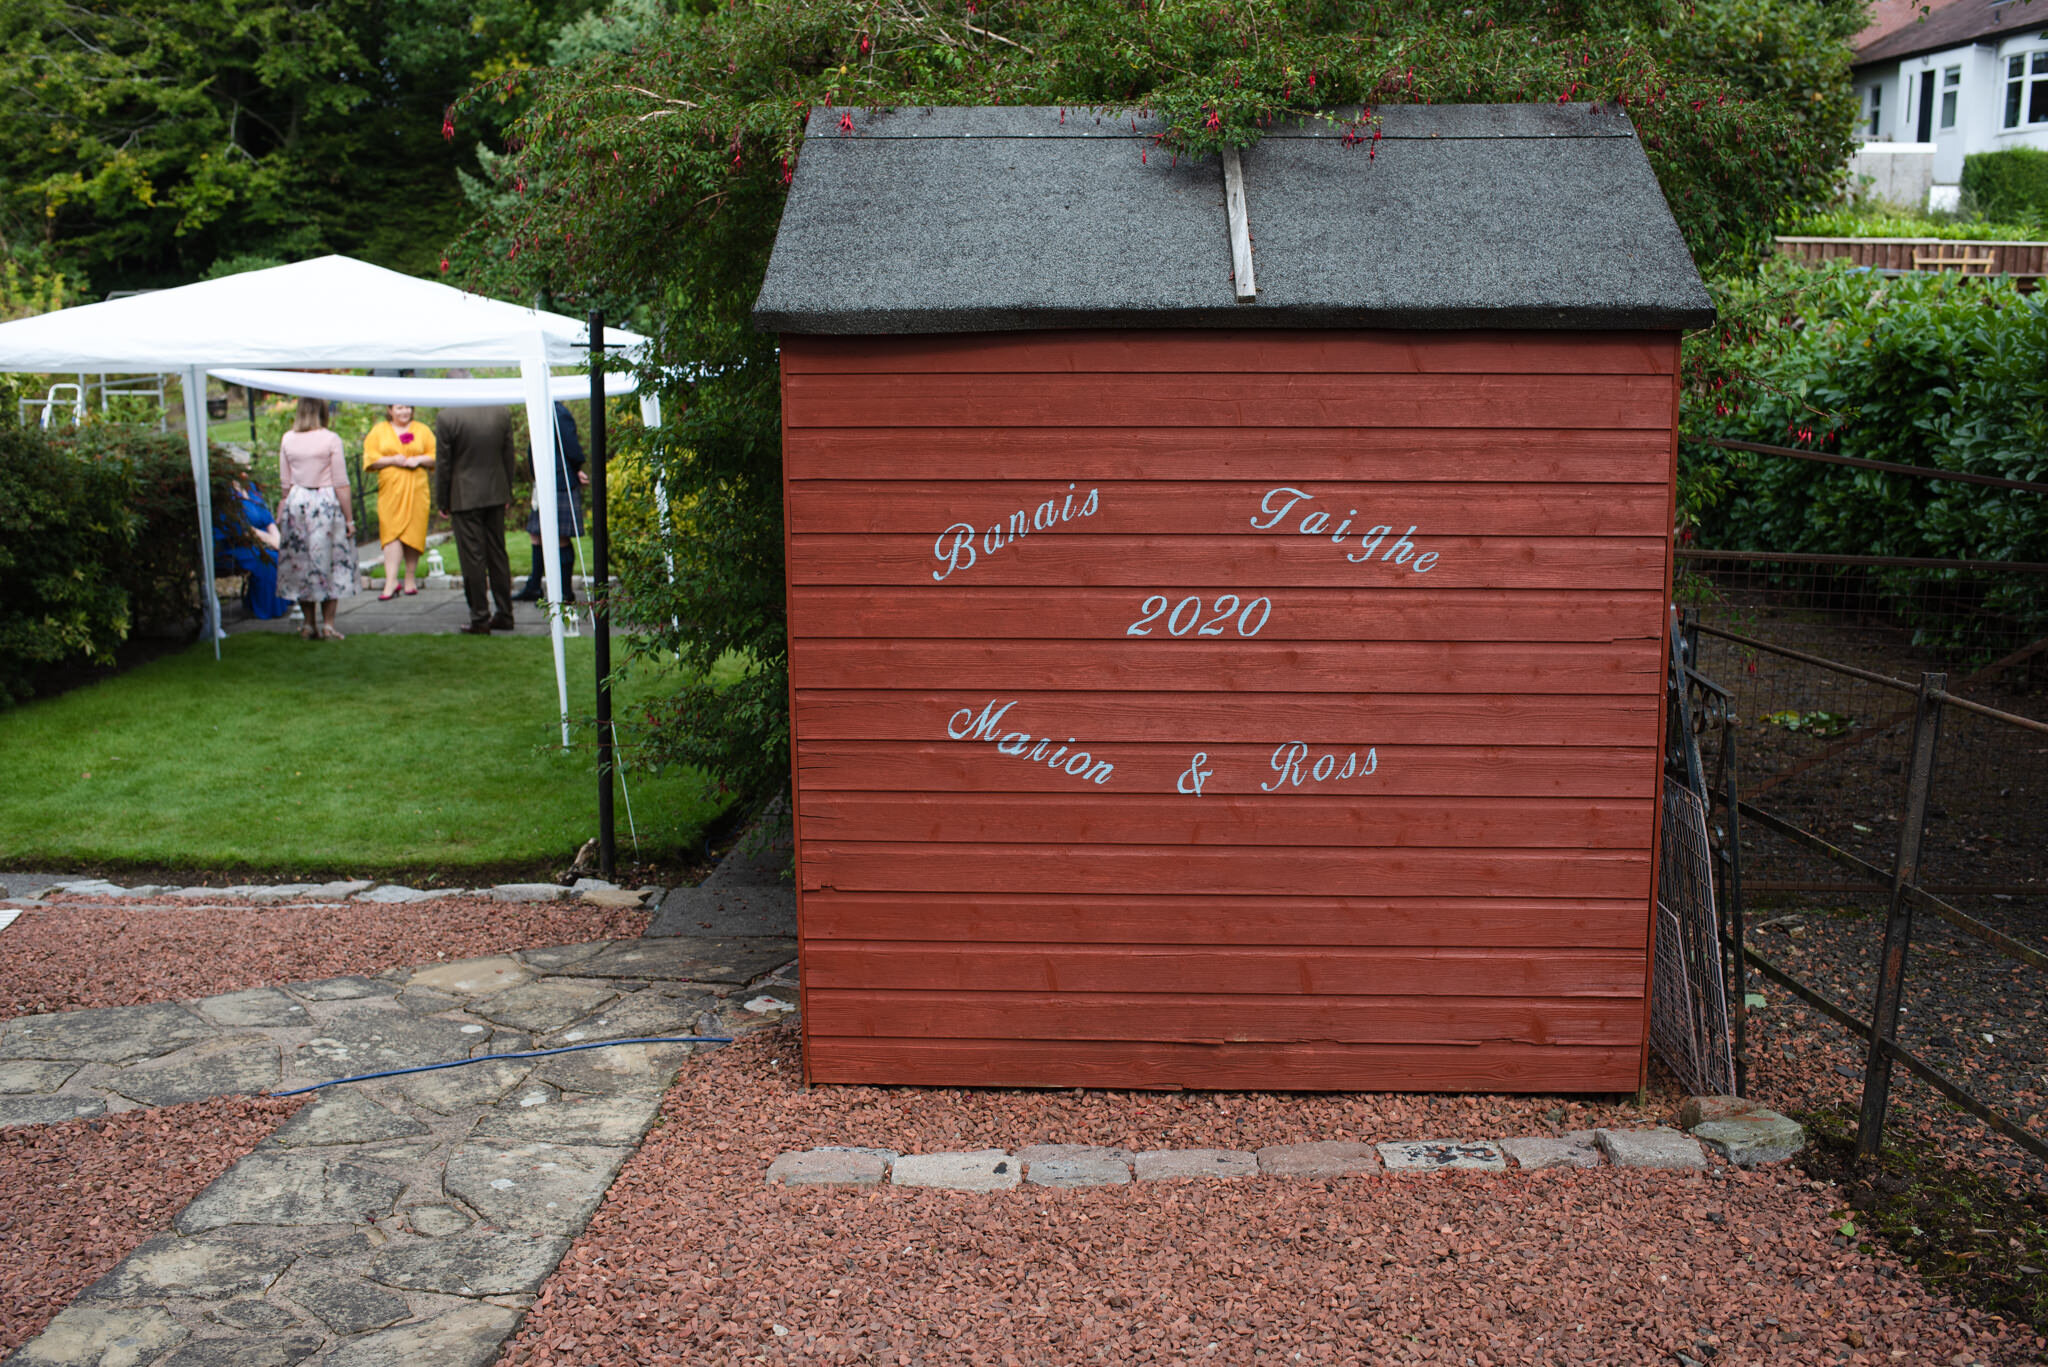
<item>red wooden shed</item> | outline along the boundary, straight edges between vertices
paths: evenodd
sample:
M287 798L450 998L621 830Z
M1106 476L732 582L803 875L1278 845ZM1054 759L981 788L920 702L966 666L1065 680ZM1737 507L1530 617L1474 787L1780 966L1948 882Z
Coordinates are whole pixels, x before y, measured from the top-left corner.
M814 114L755 316L781 338L795 819L806 1075L816 1082L1317 1089L1633 1090L1644 1076L1681 329L1711 321L1709 302L1626 116L1610 107L1389 107L1363 146L1322 124L1278 130L1235 159L1172 160L1144 122L1046 108Z

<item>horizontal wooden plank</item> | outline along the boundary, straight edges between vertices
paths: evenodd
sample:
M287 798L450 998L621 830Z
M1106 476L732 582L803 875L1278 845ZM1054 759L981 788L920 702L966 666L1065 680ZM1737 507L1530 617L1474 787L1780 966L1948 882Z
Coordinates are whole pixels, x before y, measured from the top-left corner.
M1654 748L1658 743L1662 694L1558 695L1485 694L1427 695L1375 694L1353 697L1293 692L1188 693L1170 692L1107 692L1085 687L1093 681L1076 676L1073 690L1022 690L1015 694L1020 717L1028 710L1095 742L1151 742L1183 746L1191 736L1270 749L1294 741L1345 751L1365 746L1446 744ZM812 688L799 679L795 699L796 732L800 740L904 740L936 743L964 700L958 693L910 689L840 690Z
M883 892L1060 892L1076 895L1281 893L1308 896L1648 897L1650 866L1647 851L1550 851L1474 849L1279 849L1256 847L1113 846L1085 848L1040 845L837 842L806 838L799 867L800 887Z
M1348 693L1526 693L1575 694L1654 690L1662 685L1661 652L1655 639L1601 643L1368 642L1355 644L1240 641L1225 643L1166 640L1036 642L812 640L790 641L790 675L800 686L816 688L907 687L1003 694L999 708L1013 690L1046 689L1085 679L1093 688L1203 692L1280 691ZM1051 735L1060 722L1019 708L1006 725L1034 736ZM960 705L980 707L989 697L962 697Z
M1663 483L1590 484L1393 482L1163 480L1078 481L1028 480L935 480L907 486L902 481L792 480L788 501L790 530L799 533L903 533L931 537L960 522L984 532L995 525L1022 539L1051 534L1217 536L1263 530L1278 534L1311 534L1330 542L1342 531L1423 526L1436 535L1535 536L1663 536L1670 525L1669 488Z
M1360 481L1417 482L1654 483L1671 479L1674 457L1669 431L1588 428L1480 430L1448 428L1160 428L1143 423L1121 428L1078 426L1070 414L1067 426L991 431L977 426L883 430L848 427L790 429L784 432L784 477L793 481L850 477L865 480L1032 480L1053 483L1090 480L1219 480L1287 483Z
M1645 985L1645 955L1607 950L1497 950L1417 948L980 945L831 941L805 943L804 975L807 992L837 989L880 991L994 991L1062 993L1281 994L1308 996L1532 997L1640 999Z
M1190 372L1415 373L1590 373L1673 374L1678 360L1675 334L1646 332L1556 333L1477 331L1452 332L1224 329L1195 332L1118 329L883 337L784 336L781 350L783 369L790 374L873 373Z
M1392 797L1356 792L1357 781L1323 784L1323 795L1280 798L1263 795L1152 796L1120 793L1113 773L1102 786L1069 779L1070 792L1018 794L801 791L800 816L806 839L904 841L942 843L1078 843L1112 845L1391 847L1472 847L1552 849L1650 849L1655 808L1647 799L1631 802L1600 799L1516 799L1493 797ZM985 749L982 762L992 766L1010 761Z
M1337 785L1314 780L1314 768L1328 746L1296 754L1288 742L1271 745L1164 743L1115 741L1114 790L1120 794L1178 794L1196 751L1205 755L1203 795L1261 794L1304 797L1337 790L1401 797L1472 795L1562 798L1650 798L1658 789L1662 762L1651 744L1559 747L1376 745L1335 751L1330 768L1333 777L1353 753L1373 766L1369 776ZM1075 793L1073 777L1042 763L992 761L982 746L948 740L938 742L801 740L794 752L799 783L806 795L848 791L956 793Z
M1012 893L865 893L818 889L802 894L802 933L807 944L836 939L1045 943L1125 943L1211 945L1376 946L1400 945L1644 949L1649 921L1648 898L1368 897L1305 897L1284 895L1174 896L1140 894L1112 897Z
M1601 642L1622 639L1662 639L1666 596L1654 590L1531 590L1399 588L1274 588L1264 585L1161 584L1144 587L1060 588L1050 603L1043 587L934 584L907 586L795 585L789 591L789 633L796 638L955 638L1030 640L1133 639L1133 627L1156 639L1174 639L1175 626L1186 628L1179 640L1254 639L1262 641L1374 641ZM1199 604L1175 615L1190 596ZM1147 606L1156 593L1166 604Z
M1385 1044L1473 1044L1508 1041L1539 1045L1626 1046L1641 1038L1642 1014L1640 999L1554 999L1400 996L1306 996L1295 994L1041 993L1031 992L843 991L811 988L805 998L805 1027L818 1036L837 1036L1192 1042L1294 1041Z
M986 428L1148 425L1158 427L1381 427L1531 429L1592 428L1670 430L1675 386L1670 376L1547 374L1338 375L1241 373L1067 374L784 374L783 417L788 428L827 427L916 428L970 425Z
M1162 584L1340 587L1569 589L1600 585L1609 589L1662 592L1667 581L1668 537L1478 538L1416 533L1410 544L1439 558L1421 573L1377 555L1368 562L1348 561L1349 551L1318 538L1254 533L1213 537L1100 535L1064 531L1002 546L991 554L977 549L970 563L953 542L928 535L790 535L788 582L797 585L930 585L1128 586L1153 591Z
M1500 1043L1480 1045L1341 1045L1322 1043L1252 1043L1213 1045L1143 1042L892 1039L811 1036L806 1041L806 1078L813 1083L1033 1087L1454 1092L1558 1094L1635 1091L1641 1078L1641 1047L1579 1047Z

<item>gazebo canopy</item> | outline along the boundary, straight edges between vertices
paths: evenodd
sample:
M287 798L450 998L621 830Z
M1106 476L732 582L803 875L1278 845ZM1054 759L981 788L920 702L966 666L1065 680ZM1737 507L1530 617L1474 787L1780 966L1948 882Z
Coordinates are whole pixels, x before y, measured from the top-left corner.
M545 365L581 364L588 358L585 322L484 297L342 256L329 256L64 310L0 325L0 370L57 373L149 373L234 366L261 368L431 368L514 366L531 359L538 338ZM607 345L633 348L642 338L607 329Z
M0 371L70 374L178 373L183 382L188 440L195 480L207 631L218 642L219 607L213 592L213 518L207 472L205 375L224 368L292 369L519 367L519 393L527 408L536 479L534 493L543 525L554 526L557 482L550 367L588 363L588 325L576 319L487 298L338 255L326 257L0 323ZM552 629L564 745L568 742L566 677L560 612L554 611ZM563 581L558 544L550 537L543 542L548 602L559 606ZM630 353L646 340L627 331L606 329L605 345ZM489 402L500 402L504 381L476 382L496 387Z

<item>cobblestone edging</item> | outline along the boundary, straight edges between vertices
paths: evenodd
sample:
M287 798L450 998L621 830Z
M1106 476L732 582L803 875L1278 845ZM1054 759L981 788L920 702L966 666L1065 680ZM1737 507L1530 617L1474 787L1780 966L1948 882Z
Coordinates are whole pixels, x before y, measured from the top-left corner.
M169 1367L287 1367L304 1361L348 1367L489 1363L658 1114L663 1094L694 1045L626 1045L538 1059L492 1061L327 1090L199 1195L164 1233L136 1249L9 1360L23 1367L120 1363ZM792 942L783 939L670 937L564 946L163 1003L18 1018L0 1026L0 1123L25 1123L294 1086L383 1069L622 1037L737 1034L777 1023L796 1008Z
M1556 1137L1534 1136L1485 1141L1310 1142L1271 1146L1254 1151L1214 1149L1139 1150L1075 1145L1036 1145L1017 1149L909 1154L873 1147L833 1146L781 1154L770 1166L764 1180L771 1185L903 1186L986 1192L1031 1185L1058 1188L1108 1186L1191 1179L1224 1180L1265 1177L1317 1180L1373 1175L1461 1171L1498 1173L1563 1168L1707 1169L1713 1160L1699 1138L1667 1128L1639 1130L1599 1129ZM1729 1098L1697 1098L1687 1103L1686 1118L1723 1160L1745 1163L1783 1161L1804 1144L1798 1126L1781 1115ZM1775 1147L1729 1146L1729 1136L1774 1135Z
M34 905L53 895L193 905L220 904L268 905L292 902L338 904L349 901L372 903L401 903L457 897L484 897L503 902L535 903L573 900L604 907L659 906L666 890L659 887L625 889L604 880L584 878L569 886L551 883L513 883L473 889L422 889L367 880L340 880L321 883L251 884L222 886L122 885L99 879L74 879L45 883L38 879L10 898L6 885L0 885L0 903L15 906Z

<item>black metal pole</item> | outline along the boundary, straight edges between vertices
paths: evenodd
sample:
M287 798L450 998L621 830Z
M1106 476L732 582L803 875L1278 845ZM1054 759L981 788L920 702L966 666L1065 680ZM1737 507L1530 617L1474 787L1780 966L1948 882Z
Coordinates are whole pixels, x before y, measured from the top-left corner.
M1907 778L1906 808L1901 826L1874 1009L1857 1136L1857 1154L1861 1159L1875 1156L1881 1143L1891 1084L1892 1059L1886 1047L1895 1043L1912 922L1912 902L1906 890L1918 882L1921 850L1939 734L1946 673L1923 673L1918 695Z
M606 431L603 320L602 310L591 310L588 321L590 337L589 375L591 390L589 473L590 477L593 572L589 592L593 606L599 788L598 799L600 876L608 881L614 876L616 859L614 819L614 745L611 708L608 572L608 533L606 503Z
M1742 854L1740 820L1739 758L1733 711L1723 705L1723 733L1725 821L1724 854L1724 901L1727 917L1727 932L1732 959L1734 991L1733 1018L1733 1055L1736 1096L1749 1096L1746 933L1742 883Z

